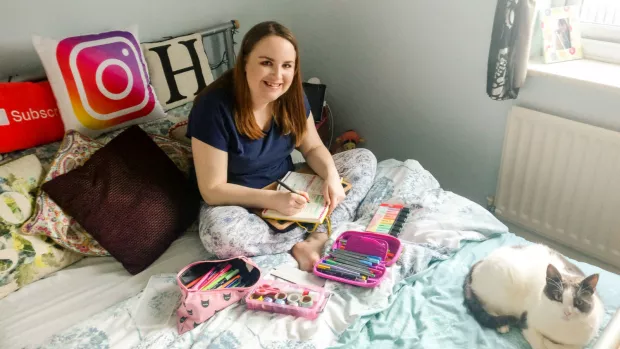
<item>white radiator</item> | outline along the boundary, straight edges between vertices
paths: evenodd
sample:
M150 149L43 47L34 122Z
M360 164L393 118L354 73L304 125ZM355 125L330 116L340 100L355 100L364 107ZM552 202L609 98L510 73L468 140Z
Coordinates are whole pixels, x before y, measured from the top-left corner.
M513 107L506 129L496 200L496 214L506 220L529 229L538 234L561 243L616 267L620 267L620 133L592 126L519 107Z

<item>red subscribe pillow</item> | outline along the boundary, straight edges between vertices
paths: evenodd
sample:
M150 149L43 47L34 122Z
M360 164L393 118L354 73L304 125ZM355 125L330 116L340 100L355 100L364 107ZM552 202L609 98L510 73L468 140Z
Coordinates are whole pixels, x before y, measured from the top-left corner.
M37 83L26 82L0 83L0 153L4 153L28 148L61 140L64 135L64 126L49 82L45 81Z

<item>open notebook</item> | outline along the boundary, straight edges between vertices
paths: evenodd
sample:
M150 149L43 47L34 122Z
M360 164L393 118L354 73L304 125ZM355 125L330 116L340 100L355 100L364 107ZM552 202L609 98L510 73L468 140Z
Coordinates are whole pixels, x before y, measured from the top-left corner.
M303 210L296 214L291 216L285 215L277 211L270 209L264 209L261 213L261 217L269 219L282 220L309 223L322 223L328 213L328 208L325 204L324 196L322 195L322 191L324 180L317 175L297 172L289 172L281 181L296 191L304 191L308 193L310 201ZM283 191L289 191L285 188L279 185L275 189ZM346 183L342 185L346 187Z

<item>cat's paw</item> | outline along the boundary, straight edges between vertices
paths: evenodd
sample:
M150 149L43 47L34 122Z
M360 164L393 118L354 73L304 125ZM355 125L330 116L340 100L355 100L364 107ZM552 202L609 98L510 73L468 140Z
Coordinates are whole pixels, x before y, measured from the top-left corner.
M499 333L504 334L509 332L510 331L510 327L509 325L505 325L505 326L498 327L497 330Z

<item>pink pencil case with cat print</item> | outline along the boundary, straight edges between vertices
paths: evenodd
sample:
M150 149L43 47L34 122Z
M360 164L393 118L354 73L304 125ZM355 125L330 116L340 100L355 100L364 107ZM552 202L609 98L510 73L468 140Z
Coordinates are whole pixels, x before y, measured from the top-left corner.
M318 276L328 279L358 286L371 288L379 285L386 275L386 268L394 264L398 259L402 250L401 241L391 235L370 232L348 231L343 233L337 238L329 252L314 266L313 273Z
M202 261L193 263L183 268L177 275L177 282L182 292L182 302L177 311L177 325L178 333L182 334L196 327L211 317L217 312L244 298L257 283L261 277L261 272L257 265L248 258L241 256L224 260Z

